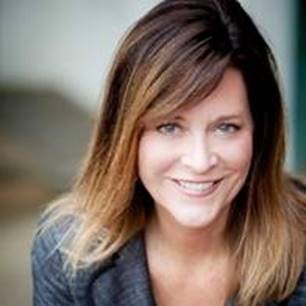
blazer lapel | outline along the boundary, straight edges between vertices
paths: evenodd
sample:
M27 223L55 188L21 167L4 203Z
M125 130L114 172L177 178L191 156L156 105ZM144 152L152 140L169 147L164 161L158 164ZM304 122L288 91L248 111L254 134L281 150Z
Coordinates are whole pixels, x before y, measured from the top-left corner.
M130 240L113 258L109 265L103 267L102 271L99 272L98 276L92 285L93 291L93 299L95 305L112 306L155 306L155 304L150 283L144 244L143 233L138 233L135 237Z

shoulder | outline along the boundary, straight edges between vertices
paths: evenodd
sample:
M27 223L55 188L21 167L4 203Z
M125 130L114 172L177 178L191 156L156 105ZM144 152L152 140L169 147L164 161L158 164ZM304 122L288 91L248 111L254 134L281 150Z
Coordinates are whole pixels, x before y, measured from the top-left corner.
M301 304L298 305L306 305L306 267L304 267L304 269L301 275L295 291L294 294L294 299Z
M68 214L69 200L67 196L61 198L56 200L52 203L50 203L47 209L43 213L38 221L36 232L34 236L31 255L34 262L38 267L53 263L55 259L58 261L62 260L62 251L65 245L68 241L69 235L71 235L73 227L75 227L77 222L77 215L70 210Z
M73 221L72 217L66 217L56 221L57 222L51 223L46 217L42 217L38 223L38 228L33 240L31 255L32 255L32 258L38 266L43 266L46 264L50 264L56 257L57 261L62 260L62 248L66 237L71 227Z
M32 266L33 294L34 306L61 305L69 306L74 305L76 300L78 305L91 305L94 301L99 305L101 301L111 303L115 301L115 305L120 305L119 298L125 301L125 295L129 295L130 281L134 276L137 278L143 271L143 255L140 251L142 250L142 244L140 239L134 238L130 240L116 252L115 252L102 262L81 268L73 272L67 258L67 251L69 251L69 245L81 225L80 217L73 215L66 215L54 221L52 214L44 214L39 222L38 229L33 241L31 254Z
M84 305L99 304L123 306L130 305L147 305L148 301L152 301L152 297L150 292L149 279L146 264L146 259L142 234L137 234L129 239L124 245L102 262L80 269L74 275L66 262L66 250L69 249L69 243L80 225L80 219L73 215L63 217L54 222L50 222L49 216L43 217L40 221L38 230L33 241L32 253L33 298L35 306L62 305L69 306L75 305L77 300L77 305Z
M75 234L80 224L80 219L75 215L65 215L54 220L52 215L44 214L40 220L38 225L38 229L34 238L31 251L32 277L33 291L33 305L38 306L44 306L63 305L67 306L78 305L91 305L92 296L90 294L89 288L97 274L97 270L100 266L91 266L73 271L67 257L70 247L71 240L75 238Z
M77 229L81 219L79 215L76 211L72 195L68 194L62 196L51 203L48 206L41 215L38 221L37 228L33 241L31 253L32 261L35 265L35 268L38 268L53 265L56 267L62 267L65 261L65 249L67 249L75 231Z
M61 219L53 223L46 217L42 217L39 222L38 229L33 240L31 255L32 267L33 289L33 295L34 305L44 305L63 304L70 305L72 300L68 278L68 274L65 265L64 253L62 250L65 243L65 240L73 222L73 218L67 217Z
M306 266L305 266L301 274L296 287L294 291L290 296L287 301L287 306L299 306L306 305Z

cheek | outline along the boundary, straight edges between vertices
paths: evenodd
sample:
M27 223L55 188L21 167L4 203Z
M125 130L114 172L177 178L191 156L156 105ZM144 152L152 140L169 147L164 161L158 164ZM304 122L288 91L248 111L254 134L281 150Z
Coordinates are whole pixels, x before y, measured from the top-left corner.
M153 135L146 135L141 138L139 143L138 156L138 169L140 177L145 176L151 176L157 173L165 171L171 167L176 158L173 154L169 154L173 152L173 147L167 142L161 141L160 137Z
M253 151L252 134L246 134L231 143L223 147L222 152L222 157L223 159L229 167L238 171L244 172L248 172L251 162Z

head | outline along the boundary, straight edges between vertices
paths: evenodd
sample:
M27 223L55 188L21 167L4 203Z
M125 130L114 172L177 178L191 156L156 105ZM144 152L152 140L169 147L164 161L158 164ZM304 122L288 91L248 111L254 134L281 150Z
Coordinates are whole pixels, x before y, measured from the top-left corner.
M183 108L195 106L210 96L218 86L227 70L234 69L240 73L246 89L247 101L253 125L253 144L252 157L247 177L237 196L237 203L232 209L233 219L243 224L251 210L255 213L259 213L259 207L245 204L250 196L258 198L261 192L268 192L275 187L282 174L284 151L284 133L281 97L277 81L275 64L272 53L250 18L236 0L167 0L161 2L139 21L126 36L119 49L110 74L101 113L99 117L87 166L79 183L87 185L104 177L100 185L101 190L114 190L114 183L122 195L122 200L125 204L116 208L116 217L122 217L126 211L143 217L148 205L144 208L143 202L150 202L150 197L138 179L137 158L139 141L146 122L157 120Z
M251 19L236 0L164 0L138 21L124 39L115 58L105 91L104 99L85 168L76 186L89 201L84 201L85 209L89 213L91 222L95 220L105 227L113 228L110 232L133 231L144 226L152 207L152 199L139 179L137 166L140 139L147 122L153 122L180 110L195 107L210 97L218 87L229 68L238 72L246 92L246 99L252 123L252 152L247 170L247 174L235 195L235 205L231 206L228 221L228 232L230 237L242 237L241 233L248 231L259 220L265 224L275 213L273 205L282 177L284 149L284 133L282 103L276 75L276 68L272 53Z

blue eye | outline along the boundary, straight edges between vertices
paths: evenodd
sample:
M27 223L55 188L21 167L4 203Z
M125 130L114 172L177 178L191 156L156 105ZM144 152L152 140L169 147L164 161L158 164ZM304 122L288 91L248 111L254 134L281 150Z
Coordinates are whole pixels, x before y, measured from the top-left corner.
M224 134L231 134L237 132L240 128L241 127L236 124L228 123L224 123L220 124L217 128L218 131Z
M180 126L176 123L167 123L159 125L156 129L163 134L169 135L172 134L177 134L180 130Z

